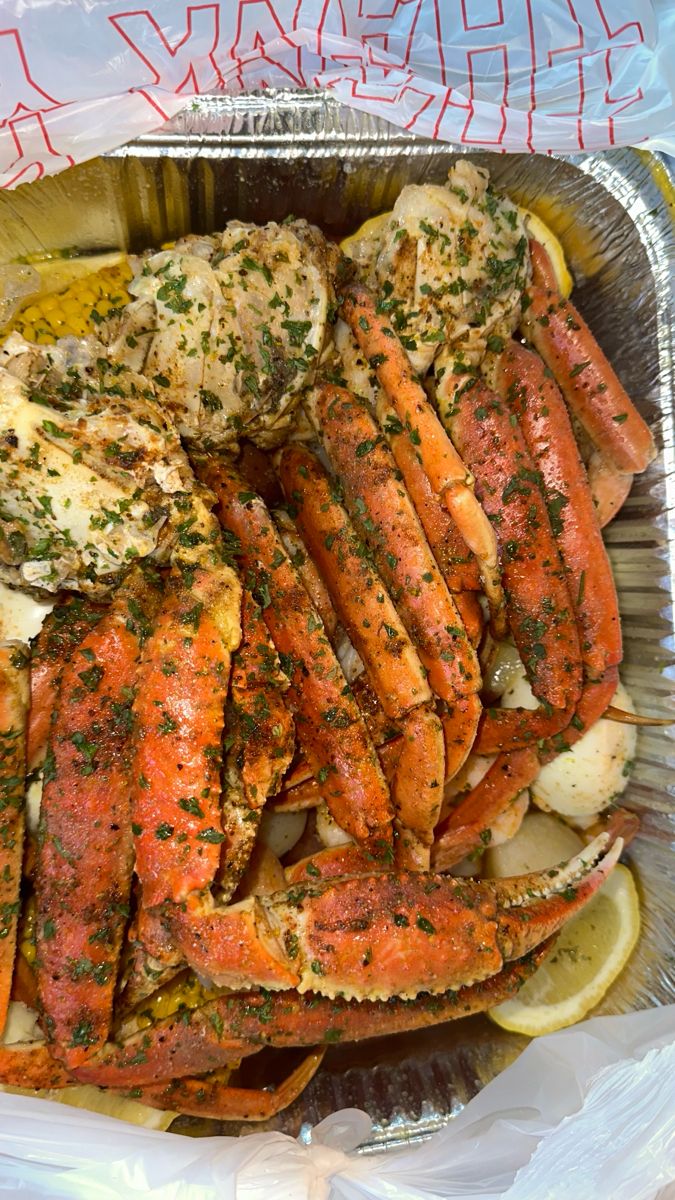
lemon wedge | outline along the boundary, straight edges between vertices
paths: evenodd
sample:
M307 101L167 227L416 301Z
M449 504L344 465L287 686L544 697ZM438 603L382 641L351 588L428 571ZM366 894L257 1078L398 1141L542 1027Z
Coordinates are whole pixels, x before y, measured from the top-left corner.
M550 955L514 998L488 1011L488 1016L503 1029L532 1037L551 1033L580 1021L598 1004L624 967L634 948L640 933L640 918L638 894L631 872L625 867L618 865L588 905L564 927Z
M342 251L348 257L358 260L361 243L376 238L382 227L391 216L391 210L368 219L353 233L345 237L339 244Z
M574 284L574 280L567 266L565 255L561 244L559 240L550 228L537 214L526 208L519 206L519 212L525 223L529 236L540 243L545 249L549 255L561 295L566 298L571 294Z

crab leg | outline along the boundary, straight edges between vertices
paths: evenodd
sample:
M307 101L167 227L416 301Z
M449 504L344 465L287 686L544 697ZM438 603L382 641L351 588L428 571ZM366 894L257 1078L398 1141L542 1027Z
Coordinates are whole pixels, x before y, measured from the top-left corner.
M177 948L158 912L144 906L140 897L135 915L127 934L127 945L128 959L124 967L124 981L122 999L125 1008L128 1012L159 988L169 983L185 965L184 957Z
M132 799L135 828L136 871L142 886L144 906L152 908L167 900L180 904L191 893L210 886L218 870L223 842L220 805L221 740L232 650L239 643L240 629L223 628L223 620L229 623L227 598L221 589L236 590L237 611L240 607L238 581L231 570L210 569L207 565L173 566L168 579L164 600L153 629L146 641L138 672L134 714L137 726Z
M448 703L479 691L481 683L478 659L467 637L454 602L428 544L414 505L399 477L395 461L368 406L343 389L327 384L319 392L316 408L321 437L344 489L347 507L374 555L379 571L396 600L397 608L416 646L435 694ZM468 739L467 753L473 739L473 732ZM481 706L476 705L476 724Z
M329 790L325 783L319 783L312 776L290 786L271 800L270 806L273 811L302 811L316 807L323 802ZM387 741L377 744L377 753L386 782L391 785L403 744L400 732L405 726L405 721L400 723L400 729L395 737L390 737ZM418 711L422 710L413 710L411 717Z
M76 1081L117 1088L155 1086L157 1080L187 1077L220 1069L267 1046L283 1048L356 1041L430 1027L491 1008L515 994L545 958L552 944L549 940L519 960L506 964L498 976L439 995L419 995L414 1002L400 1000L352 1002L340 997L330 1000L311 992L248 992L223 995L190 1012L189 1021L182 1014L166 1018L147 1030L130 1038L121 1046L109 1044L96 1062L90 1061L77 1070ZM10 1086L62 1088L76 1079L51 1057L45 1042L0 1047L0 1081Z
M28 659L27 648L16 643L0 647L0 1036L4 1030L12 984L20 903L21 872L23 851L26 754L26 726L29 696Z
M548 872L496 883L467 882L459 889L456 880L443 876L412 873L338 880L267 900L266 916L285 946L294 948L294 965L300 977L298 991L316 990L325 996L364 999L413 998L423 991L440 992L449 986L459 986L498 974L505 961L522 956L559 928L588 901L610 872L623 848L619 838L609 850L610 837L602 835L574 859L552 873Z
M228 900L234 893L248 862L256 839L263 807L268 797L278 791L283 776L293 757L294 739L293 720L283 701L281 689L288 685L281 671L277 654L259 608L248 589L244 589L242 609L242 643L233 660L228 740L232 741L228 771L229 783L223 813L223 829L226 834L218 880L223 901Z
M90 631L65 666L44 767L36 887L36 924L39 948L38 989L47 1035L57 1045L67 1067L82 1061L105 1041L110 1023L118 963L130 895L132 862L131 819L129 791L131 708L140 644L148 629L154 598L151 585L138 570L120 587L107 614Z
M463 767L470 751L475 750L477 722L482 710L478 708L478 697L470 695L442 708L440 715L445 747L445 782L452 780Z
M342 312L395 409L397 417L412 444L418 448L423 467L435 494L442 499L478 562L485 592L489 602L497 637L504 630L503 613L504 600L494 530L474 494L472 476L447 436L423 389L414 374L407 356L395 332L378 311L375 299L363 285L349 284L342 299Z
M443 732L445 755L444 783L454 778L465 761L467 737L475 732L475 698L470 696L439 712L439 717ZM300 811L317 806L322 800L322 788L309 775L309 769L301 761L286 778L284 790L271 802L275 811ZM389 779L393 777L392 757L400 753L403 734L406 728L406 720L394 727L377 722L370 728L385 775ZM358 687L364 677L359 677L351 687L368 721L367 713L364 708L364 687ZM413 710L410 719L414 719L417 710ZM440 749L436 761L440 763ZM427 761L432 762L431 756Z
M338 619L327 588L312 558L307 554L305 546L295 524L287 512L281 509L276 509L273 515L287 554L309 596L311 602L322 621L329 638L333 641L338 625Z
M254 593L263 603L263 617L291 682L287 695L296 721L297 739L318 781L326 784L326 801L337 823L359 842L391 843L391 800L371 739L317 614L290 563L264 503L244 487L235 473L221 464L210 463L199 467L205 480L217 493L222 523L235 536L243 564L255 584Z
M368 875L387 872L388 867L373 861L366 851L351 842L334 847L328 847L318 851L292 864L284 869L285 878L288 885L302 883L313 884L320 880L334 879L345 876Z
M587 677L601 679L608 667L617 666L622 660L621 631L615 585L587 480L564 402L554 381L547 376L542 360L522 346L514 343L501 355L498 366L498 384L501 396L516 415L536 467L541 472L549 517L568 575L568 583L579 627L582 657Z
M619 682L618 667L609 667L601 679L587 681L575 710L574 721L563 731L546 740L539 748L539 756L542 763L549 761L578 742L587 730L591 728L603 715L611 703Z
M263 1121L269 1119L288 1106L301 1094L316 1073L324 1057L326 1048L322 1047L306 1055L298 1067L273 1091L229 1086L230 1071L212 1073L203 1077L177 1079L167 1083L133 1090L132 1096L155 1108L174 1110L186 1115L222 1120Z
M656 452L649 428L640 416L585 322L573 304L562 297L556 288L551 286L551 271L544 248L536 245L533 255L533 284L526 294L528 302L523 314L522 327L526 336L551 370L570 408L593 442L619 471L629 473L644 471Z
M436 830L432 854L432 864L436 870L446 870L467 855L490 843L492 824L536 778L542 765L570 748L604 715L618 686L618 668L610 667L601 679L586 681L571 722L565 729L540 741L537 748L523 749L499 755L481 781L455 805ZM623 836L623 830L619 828L616 834Z
M478 596L482 586L477 562L468 547L448 509L434 492L423 467L417 449L380 389L378 393L377 415L431 549L458 610L461 622L473 647L479 643L483 627L483 615Z
M60 1089L76 1082L75 1077L59 1062L53 1056L46 1041L28 1043L0 1044L0 1082L8 1086L38 1089Z
M621 472L597 449L591 456L586 467L588 482L596 512L597 519L602 529L614 518L625 502L631 490L634 474Z
M388 593L369 564L325 473L311 453L299 447L289 447L281 455L280 474L286 496L292 499L299 528L326 581L343 624L364 661L378 699L387 717L404 717L403 749L394 772L392 792L398 834L396 857L401 866L428 867L428 851L440 807L445 764L445 750L440 722L429 706L414 707L430 696L421 665L401 619L407 608L396 572L389 570L390 586L396 586L398 609L391 603ZM429 551L423 563L444 593L439 605L445 625L439 626L436 612L430 613L426 625L432 625L432 633L425 639L425 617L412 621L422 662L445 665L436 643L440 637L448 662L454 661L456 644L463 634L454 606ZM363 492L379 516L387 500L396 501L388 487L386 501L370 498L367 477L363 482ZM407 589L411 591L416 563L405 560ZM435 673L445 684L448 673L456 686L459 675L448 668ZM430 605L437 599L429 582L424 595ZM378 431L371 417L363 413L368 432ZM413 533L423 540L422 532L412 511ZM395 544L386 532L382 537L385 547ZM401 489L395 486L392 470L387 477L400 497ZM396 541L396 548L403 556L407 547ZM479 674L476 662L474 689L478 686ZM356 438L364 431L357 423ZM471 687L471 676L467 670L467 687ZM470 749L475 725L465 751ZM434 673L429 669L430 682L434 683ZM380 531L382 525L367 521ZM476 725L480 709L476 702ZM426 644L433 653L423 653ZM334 438L327 439L333 450ZM336 465L342 469L342 456Z
M392 779L392 797L396 814L395 826L398 836L395 848L395 863L401 868L413 870L429 870L430 850L442 803L445 759L445 747L443 727L439 718L428 705L416 709L405 718L400 748Z
M539 476L518 426L512 422L504 402L477 379L456 394L452 408L446 415L455 442L473 470L486 512L495 520L502 554L509 622L534 693L546 710L543 715L551 733L563 727L570 721L581 690L581 656L577 626L561 560L551 528ZM521 744L522 713L517 710L489 710L479 735L477 753L489 753Z
M315 990L329 997L388 999L394 995L409 999L424 991L438 991L487 978L502 969L504 955L501 946L499 892L478 883L467 884L459 894L455 879L411 871L333 880L326 884L309 885L269 897L254 897L191 921L191 912L170 919L183 936L188 961L197 972L221 986L297 987L299 991ZM554 876L542 876L542 884L527 883L531 889L542 888L549 905L537 912L542 921L549 909L560 914L557 928L576 910L573 902L561 908L557 894L561 879L567 888L593 871L594 891L616 860L616 852L603 853L610 839L604 834L592 847ZM555 929L547 921L545 934L537 938L538 921L533 921L522 943L510 942L507 957L519 957ZM591 893L586 889L579 894L587 899Z
M389 402L378 402L377 413L381 428L386 436L395 460L426 536L449 590L453 595L465 591L480 591L482 585L477 563L446 506L442 504L433 489L422 464L419 452Z
M41 762L47 747L54 707L64 665L70 661L73 652L101 617L104 610L81 598L73 596L54 608L47 616L33 646L30 667L30 708L27 732L27 761L32 770Z
M281 454L279 470L282 486L303 539L325 582L340 620L365 664L373 687L387 716L394 718L402 716L417 705L428 701L431 695L418 654L381 578L369 561L364 547L338 498L336 488L314 455L299 445L290 445Z
M477 848L489 845L491 824L536 778L541 768L541 763L536 752L530 748L499 754L483 778L469 793L458 801L444 820L437 826L432 853L432 862L435 869L441 871L446 870Z

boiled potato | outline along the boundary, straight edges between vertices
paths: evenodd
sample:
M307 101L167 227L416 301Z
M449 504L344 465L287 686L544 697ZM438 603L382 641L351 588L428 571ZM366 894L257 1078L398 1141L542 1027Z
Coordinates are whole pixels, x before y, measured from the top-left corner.
M637 736L635 727L601 719L568 751L563 752L543 767L531 790L534 803L545 811L552 811L573 818L592 816L604 810L623 793L627 785L631 764L635 756ZM512 682L502 698L502 707L534 709L537 703L522 668L519 674ZM620 683L613 699L614 706L630 712L635 712L631 697Z
M526 814L517 833L509 841L497 846L490 846L484 855L482 875L489 878L505 878L548 868L575 855L584 846L581 838L565 824L554 816L539 812Z
M587 816L603 811L623 793L628 783L631 765L636 753L637 732L635 727L601 719L585 733L579 742L544 767L532 786L532 797L537 806L571 817ZM632 700L623 685L619 686L612 702L624 711L635 712Z

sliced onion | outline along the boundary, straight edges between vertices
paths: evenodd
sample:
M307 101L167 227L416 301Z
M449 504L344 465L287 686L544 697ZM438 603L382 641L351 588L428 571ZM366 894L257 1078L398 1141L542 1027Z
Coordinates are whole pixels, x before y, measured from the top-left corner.
M322 802L316 810L316 828L317 834L325 847L330 848L348 844L353 839L339 826L330 813L326 804Z
M495 643L490 660L485 669L483 681L484 691L492 697L501 697L516 680L524 674L524 668L516 648L512 643L504 641Z
M262 815L259 833L259 841L280 859L300 840L304 831L307 818L307 811L291 812L279 812L265 811Z

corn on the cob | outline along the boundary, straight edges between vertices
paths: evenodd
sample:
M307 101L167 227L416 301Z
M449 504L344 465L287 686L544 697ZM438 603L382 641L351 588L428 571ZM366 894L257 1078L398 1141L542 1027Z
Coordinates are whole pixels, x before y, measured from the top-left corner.
M11 324L2 331L2 338L14 330L22 334L27 340L42 345L54 344L58 338L70 335L82 337L95 331L97 326L115 309L126 305L130 300L127 285L133 274L127 259L118 263L84 276L60 291L33 297L15 316Z

